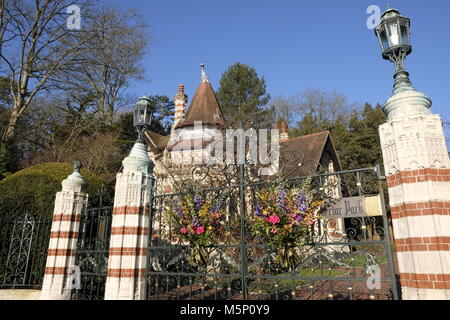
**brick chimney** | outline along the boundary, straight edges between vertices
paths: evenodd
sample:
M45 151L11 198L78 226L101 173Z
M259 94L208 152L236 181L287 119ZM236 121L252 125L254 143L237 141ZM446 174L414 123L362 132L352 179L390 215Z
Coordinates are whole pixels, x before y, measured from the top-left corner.
M174 120L172 128L175 128L176 124L177 124L185 118L186 108L188 97L184 92L184 86L183 84L179 84L178 89L178 93L175 95L174 100L175 105Z
M289 136L286 129L286 125L285 121L282 121L282 127L280 136L280 140L281 142L285 141L289 139Z

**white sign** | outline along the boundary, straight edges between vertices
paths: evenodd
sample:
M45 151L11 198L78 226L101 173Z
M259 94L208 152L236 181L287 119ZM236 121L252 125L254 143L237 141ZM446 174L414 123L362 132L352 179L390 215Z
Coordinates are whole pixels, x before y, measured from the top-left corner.
M328 208L323 215L328 218L346 218L359 217L378 216L382 216L382 206L380 196L376 195L377 196L363 196L343 198L335 199L333 204Z

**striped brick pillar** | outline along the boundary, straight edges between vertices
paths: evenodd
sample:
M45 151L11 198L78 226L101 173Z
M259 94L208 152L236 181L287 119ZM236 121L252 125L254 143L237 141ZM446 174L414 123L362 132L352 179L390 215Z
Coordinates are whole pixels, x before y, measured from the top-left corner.
M283 119L282 124L282 130L280 136L280 142L283 142L289 139L289 136L287 132L286 125L285 121Z
M172 128L176 128L175 127L180 121L184 120L186 111L186 106L188 98L186 94L184 92L184 86L183 84L179 84L178 91L174 98L175 107L174 116L174 120Z
M61 300L70 299L71 284L74 284L72 275L74 271L75 253L76 244L78 237L81 211L87 202L88 196L85 192L87 183L80 174L81 163L76 163L74 172L65 179L62 183L62 190L56 194L55 204L47 258L41 295L41 299L48 300Z
M141 300L145 298L145 280L144 276L147 265L148 227L149 221L146 206L150 202L152 178L151 174L153 165L148 156L144 143L136 142L131 152L123 161L123 172L117 174L114 203L107 275L105 294L105 300Z
M431 101L424 95L413 90L408 90L393 95L388 101L384 108L388 116L388 121L379 128L382 149L387 180L400 278L403 299L413 300L450 299L450 161L440 117L429 112Z

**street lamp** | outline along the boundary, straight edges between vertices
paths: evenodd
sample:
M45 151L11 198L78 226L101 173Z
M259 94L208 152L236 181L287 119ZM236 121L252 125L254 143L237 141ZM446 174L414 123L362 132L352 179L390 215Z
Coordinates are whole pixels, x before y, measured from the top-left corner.
M395 81L393 94L394 94L407 90L414 90L414 89L409 78L409 74L404 67L404 60L412 51L410 35L410 19L401 15L397 9L389 8L381 15L381 19L379 24L375 29L375 33L378 39L382 52L382 57L394 63L396 67L396 72L394 76Z
M390 7L381 15L380 23L374 30L381 48L383 58L394 63L396 69L394 77L394 88L391 96L383 107L385 114L390 118L400 115L419 113L424 114L429 114L432 102L427 96L415 90L409 78L409 74L404 67L404 60L412 51L410 32L410 18L402 16L398 10Z
M379 25L375 29L375 33L378 38L382 52L382 57L395 63L397 72L403 70L403 62L406 56L410 54L412 51L410 40L410 19L400 15L399 11L389 7L382 15Z
M154 108L149 98L145 95L140 98L133 108L133 123L138 133L138 141L143 141L143 131L150 126L152 119Z
M404 60L412 51L410 35L410 19L401 15L397 9L389 8L382 14L379 25L375 29L375 33L378 39L382 52L382 57L394 63L396 67L396 72L394 76L395 81L394 86L394 94L407 90L414 90L414 89L409 78L409 74L404 68Z

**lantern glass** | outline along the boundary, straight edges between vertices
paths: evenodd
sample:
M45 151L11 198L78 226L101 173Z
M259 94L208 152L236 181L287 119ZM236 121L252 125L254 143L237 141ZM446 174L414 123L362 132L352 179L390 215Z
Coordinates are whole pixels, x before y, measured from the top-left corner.
M139 99L138 103L134 106L133 118L134 126L139 127L143 127L148 126L151 124L153 109L150 102L148 98L144 97L144 98Z
M402 40L402 44L410 46L410 39L409 26L407 22L405 21L400 25L400 29Z
M387 29L388 39L389 43L389 47L395 47L401 45L400 40L401 42L399 28L397 21L396 21L386 25Z
M411 53L412 50L410 40L410 19L399 14L398 10L389 8L386 12L383 13L380 23L375 29L375 33L379 41L381 48L383 58L389 60L398 58L398 54L402 53L407 55Z
M389 44L386 32L384 28L380 28L380 29L378 32L378 36L380 41L381 49L383 52L389 48Z

